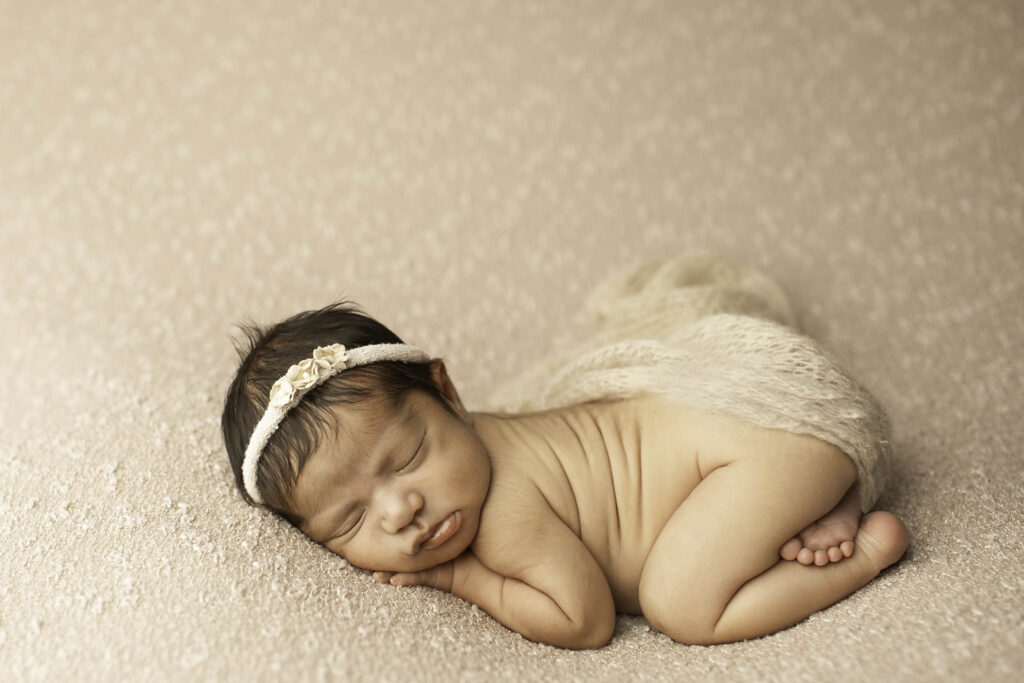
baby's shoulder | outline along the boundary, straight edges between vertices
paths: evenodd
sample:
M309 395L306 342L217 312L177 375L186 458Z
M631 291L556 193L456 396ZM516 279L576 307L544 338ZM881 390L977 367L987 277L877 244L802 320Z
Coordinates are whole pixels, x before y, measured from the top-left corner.
M477 535L473 543L473 551L485 564L504 563L509 559L522 556L523 549L528 547L544 529L556 524L561 525L562 521L554 512L536 483L527 474L515 470L495 472L482 510Z
M535 480L527 470L503 467L494 469L487 495L481 513L481 530L487 525L498 527L513 525L537 514L537 509L548 508L542 491Z

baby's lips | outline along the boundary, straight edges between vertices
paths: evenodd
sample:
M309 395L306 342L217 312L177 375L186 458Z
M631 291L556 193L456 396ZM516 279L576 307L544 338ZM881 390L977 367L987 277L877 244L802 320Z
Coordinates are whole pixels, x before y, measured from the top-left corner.
M455 511L445 518L425 541L422 548L427 550L435 548L441 545L457 533L461 525L461 516L459 511Z

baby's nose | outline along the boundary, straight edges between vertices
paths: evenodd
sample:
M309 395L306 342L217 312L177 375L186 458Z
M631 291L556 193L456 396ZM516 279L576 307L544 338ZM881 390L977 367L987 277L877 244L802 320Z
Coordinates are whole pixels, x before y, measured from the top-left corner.
M384 507L382 524L387 533L398 533L412 523L423 506L423 500L421 496L413 492L396 492L386 498Z

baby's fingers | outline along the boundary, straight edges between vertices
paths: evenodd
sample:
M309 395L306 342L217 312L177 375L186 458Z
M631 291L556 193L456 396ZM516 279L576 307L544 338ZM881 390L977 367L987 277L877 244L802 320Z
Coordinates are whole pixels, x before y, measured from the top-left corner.
M416 572L401 572L393 574L389 580L390 584L396 586L424 585L450 592L452 581L452 569L450 563L445 564L425 570Z
M392 578L395 574L394 572L380 571L373 571L372 574L374 580L379 583L389 583Z
M392 576L388 582L392 585L397 586L430 585L428 577L426 576L427 572L409 572L397 573Z

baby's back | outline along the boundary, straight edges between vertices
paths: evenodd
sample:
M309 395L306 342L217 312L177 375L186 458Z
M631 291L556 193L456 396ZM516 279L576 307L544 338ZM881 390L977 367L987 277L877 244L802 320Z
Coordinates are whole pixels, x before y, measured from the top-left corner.
M567 485L578 509L578 525L572 528L591 552L607 577L618 611L640 613L637 590L646 555L671 514L701 480L697 465L697 424L686 425L686 417L677 406L652 397L618 402L587 404L567 409L559 418L564 427L553 434L557 457L566 474L560 491L552 485L551 496L564 498Z
M672 514L711 470L728 460L761 450L793 446L792 441L808 439L777 430L757 429L735 418L711 414L675 404L663 398L649 395L620 401L583 404L534 414L502 417L478 415L477 425L486 441L506 445L492 450L492 497L510 496L517 487L536 486L557 517L585 544L607 578L618 611L639 614L638 585L648 552ZM480 534L517 534L523 531L507 518L487 520L486 511Z

